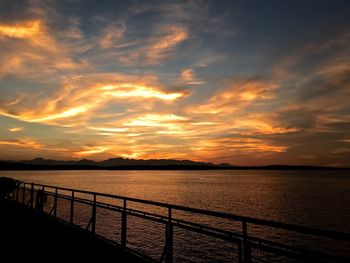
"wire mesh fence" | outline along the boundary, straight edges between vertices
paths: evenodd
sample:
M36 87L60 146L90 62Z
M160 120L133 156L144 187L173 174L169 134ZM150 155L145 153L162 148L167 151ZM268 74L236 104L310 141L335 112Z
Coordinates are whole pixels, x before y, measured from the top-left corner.
M133 215L127 214L127 246L136 251L145 255L146 255L155 261L158 261L161 257L164 250L165 242L165 237L166 225L163 223Z
M290 255L286 255L286 253L278 250L274 251L270 249L264 249L261 245L259 246L254 246L252 243L250 247L250 252L251 262L253 263L257 262L262 263L294 263L301 262L304 260L297 258L296 258Z
M43 211L47 214L52 214L54 213L55 203L55 199L54 195L46 194L43 205Z
M70 218L71 210L70 212L71 206L71 201L69 198L65 197L58 196L57 198L56 211L56 217L64 221L69 222L70 222Z
M109 208L97 206L96 211L96 234L97 234L106 238L114 242L119 243L121 242L121 213L122 212L109 209Z
M30 184L18 186L15 193L11 198L25 205L72 225L88 231L97 236L111 241L120 247L154 262L270 262L274 263L315 262L349 262L350 240L350 234L318 230L275 222L238 216L229 214L196 209L137 199L63 188Z
M76 201L74 203L74 209L73 224L74 224L82 228L87 229L91 220L92 212L92 205L89 203L88 203Z
M230 239L224 236L217 235L217 236L210 235L206 233L200 233L199 231L187 229L180 227L174 227L174 236L177 236L174 240L174 262L240 262L242 253L242 245L240 240Z

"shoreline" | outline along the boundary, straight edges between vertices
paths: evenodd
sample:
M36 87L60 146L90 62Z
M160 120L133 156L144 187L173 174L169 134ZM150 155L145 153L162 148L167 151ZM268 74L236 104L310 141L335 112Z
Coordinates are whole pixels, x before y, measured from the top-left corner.
M160 166L144 165L138 165L130 166L126 165L122 166L96 166L74 165L37 165L33 164L11 163L0 163L0 171L30 171L53 170L276 170L283 171L287 170L310 171L349 171L350 169L349 167L333 167L311 166L296 166L280 165L258 166L213 166L191 165L164 165Z

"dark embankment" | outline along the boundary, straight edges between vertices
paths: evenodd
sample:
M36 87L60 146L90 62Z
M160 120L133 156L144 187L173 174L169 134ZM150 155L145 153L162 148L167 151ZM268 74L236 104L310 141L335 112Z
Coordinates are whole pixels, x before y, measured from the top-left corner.
M228 164L224 164L198 163L190 161L162 160L149 161L145 160L128 160L122 159L122 161L108 161L96 162L87 160L73 161L66 161L44 160L36 161L37 159L30 161L0 161L0 170L7 171L53 170L350 170L350 168L342 167L307 166L272 165L262 166L235 166Z

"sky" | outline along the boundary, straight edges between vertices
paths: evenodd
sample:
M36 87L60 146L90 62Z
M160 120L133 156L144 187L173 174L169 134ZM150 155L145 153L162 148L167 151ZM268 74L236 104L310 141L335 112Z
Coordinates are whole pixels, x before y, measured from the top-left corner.
M350 166L350 1L333 0L283 1L109 1L74 0L58 1L35 0L0 0L0 160L21 160L39 157L64 160L71 159L84 159L101 160L114 157L142 159L186 159L238 165L265 165L272 164Z

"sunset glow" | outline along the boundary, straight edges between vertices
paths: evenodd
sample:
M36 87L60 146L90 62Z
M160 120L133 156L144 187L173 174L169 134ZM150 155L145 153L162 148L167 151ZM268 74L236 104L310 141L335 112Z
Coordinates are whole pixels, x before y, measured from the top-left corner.
M7 37L20 38L30 38L34 36L39 34L40 30L40 21L36 20L36 21L21 22L21 23L10 25L5 25L7 24L0 25L0 35Z
M111 85L102 87L101 89L104 93L104 94L108 96L109 95L119 98L137 97L148 98L155 98L165 100L174 100L184 95L180 93L165 93L161 91L154 89L155 88L140 85L130 84L120 84L122 85L117 85L115 86Z
M10 1L0 2L0 93L0 159L13 160L33 159L38 156L55 159L77 159L86 158L97 160L114 157L149 159L158 158L190 159L195 161L226 162L239 165L292 164L350 166L350 81L350 18L336 12L350 6L335 5L329 10L328 5L295 3L287 10L280 4L271 5L271 10L260 8L252 9L248 3L214 5L214 1L160 2L156 4L137 2L124 5L114 0L99 6L76 1L63 2L26 0L23 9ZM318 14L312 19L300 14L301 10ZM258 17L267 17L262 22Z

